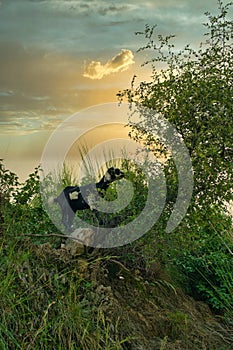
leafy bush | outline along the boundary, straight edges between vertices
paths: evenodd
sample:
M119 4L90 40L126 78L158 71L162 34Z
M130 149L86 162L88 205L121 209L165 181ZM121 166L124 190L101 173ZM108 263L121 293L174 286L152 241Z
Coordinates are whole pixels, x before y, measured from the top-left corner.
M204 301L211 305L216 310L225 310L228 316L233 317L233 301L232 297L233 277L233 244L231 236L232 227L229 222L229 218L224 217L219 211L214 213L211 222L203 223L199 228L198 232L194 229L192 237L194 243L181 249L171 249L170 257L181 273L185 276L183 280L185 282L187 291L196 298Z
M2 231L5 235L20 238L21 235L30 234L41 234L42 236L54 231L54 226L52 223L43 207L39 190L40 183L39 182L39 168L36 168L34 172L30 174L25 182L21 184L18 179L17 175L6 169L2 161L1 160L0 165L1 202L1 206L0 211L2 219L1 222ZM40 242L44 241L41 237Z
M225 234L232 231L232 225L231 220L224 218L222 213L225 209L225 203L232 199L233 166L232 159L232 75L232 51L233 26L228 14L233 3L224 4L218 0L218 14L213 15L206 13L208 21L205 25L207 29L206 38L196 50L187 45L183 50L176 50L174 43L174 35L164 36L156 33L156 26L146 25L145 30L135 34L144 36L147 42L139 51L148 51L154 56L143 64L152 66L151 82L142 81L137 86L135 76L132 83L133 88L118 93L120 101L126 98L128 102L135 104L139 111L143 111L142 106L148 107L156 113L142 113L139 122L129 119L131 130L130 136L148 147L154 152L159 152L166 155L166 147L152 133L157 113L162 115L167 121L173 125L182 137L190 153L194 174L194 183L193 196L185 218L179 226L169 234L164 233L165 224L177 199L177 189L179 185L176 170L171 159L166 164L165 171L168 191L165 210L155 227L147 234L148 244L144 241L147 246L147 254L153 255L153 248L167 267L172 270L172 264L177 265L182 275L187 277L182 280L187 284L192 295L207 302L216 309L223 309L232 311L232 236Z
M208 22L204 25L208 28L206 35L208 39L201 43L198 50L192 49L189 44L181 51L176 51L173 41L174 35L164 37L159 34L155 36L156 26L152 27L146 25L145 31L136 33L144 36L148 43L138 51L147 50L154 53L151 59L144 64L152 63L152 81L146 82L144 81L135 86L135 78L132 84L134 88L119 92L118 96L122 101L125 97L130 103L135 103L141 112L141 106L148 107L157 113L141 113L141 118L139 122L129 119L129 125L132 130L130 136L154 150L166 153L166 148L161 147L161 141L145 130L152 130L156 122L157 114L161 114L165 119L173 125L182 137L190 153L194 172L194 192L193 201L195 206L202 208L214 203L220 204L233 198L231 189L233 180L232 145L232 78L233 74L232 60L233 50L232 45L233 29L232 22L228 17L228 12L232 3L224 5L218 0L219 13L213 16L207 12ZM160 69L159 62L166 68Z

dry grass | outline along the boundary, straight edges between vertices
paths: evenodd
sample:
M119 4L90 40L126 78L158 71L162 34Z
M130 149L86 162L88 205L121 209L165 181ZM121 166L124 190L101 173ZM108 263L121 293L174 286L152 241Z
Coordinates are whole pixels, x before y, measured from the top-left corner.
M1 263L0 273L1 283L0 291L1 299L0 349L7 349L85 349L149 349L198 349L226 349L231 349L232 333L214 317L207 306L186 296L165 279L161 279L161 272L156 272L160 278L145 276L143 270L127 267L123 261L109 255L107 251L96 251L88 257L73 257L65 250L52 248L51 244L37 245L33 244L27 239L23 241L6 242L2 238L0 247ZM153 272L157 269L153 265Z

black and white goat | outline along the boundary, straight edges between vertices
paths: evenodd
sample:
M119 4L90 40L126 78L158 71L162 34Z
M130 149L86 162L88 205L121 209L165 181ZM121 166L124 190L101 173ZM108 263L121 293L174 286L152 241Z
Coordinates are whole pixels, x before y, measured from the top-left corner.
M111 183L124 177L124 173L118 168L110 167L106 173L100 181L96 183L92 183L87 185L81 186L69 186L64 189L58 197L54 199L54 202L59 204L61 208L62 214L62 222L65 227L70 231L72 230L72 225L75 214L78 210L93 209L90 207L90 203L85 202L85 198L88 198L90 194L97 190L99 194L103 197L106 191Z

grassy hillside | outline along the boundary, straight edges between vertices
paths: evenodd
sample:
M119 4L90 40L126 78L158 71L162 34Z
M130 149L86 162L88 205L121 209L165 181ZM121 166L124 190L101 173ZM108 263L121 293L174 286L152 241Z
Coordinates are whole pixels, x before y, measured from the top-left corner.
M184 294L180 288L176 287L158 263L149 270L136 266L127 266L120 255L124 251L119 251L113 256L98 252L96 256L88 257L73 257L63 250L52 248L50 244L36 245L26 239L10 247L2 244L1 253L1 310L0 344L2 349L185 349L231 349L232 334L229 327L224 323L221 317L214 316L210 309L205 303L199 302Z
M172 233L166 234L164 228L167 215L166 212L152 229L140 239L126 246L112 249L96 249L86 254L81 250L75 254L60 246L63 239L49 234L60 233L50 220L42 206L39 191L38 168L24 184L19 184L16 175L7 170L1 162L0 261L0 349L55 349L133 349L198 349L223 350L232 349L233 337L232 327L233 317L233 255L232 228L230 220L216 210L201 217L190 216ZM117 225L119 221L123 223L137 215L144 194L137 192L132 205L118 217L107 218ZM135 188L141 188L143 181L140 173L125 169L127 176L133 180ZM114 196L115 189L111 187L108 197ZM86 211L85 218L91 220L91 212Z

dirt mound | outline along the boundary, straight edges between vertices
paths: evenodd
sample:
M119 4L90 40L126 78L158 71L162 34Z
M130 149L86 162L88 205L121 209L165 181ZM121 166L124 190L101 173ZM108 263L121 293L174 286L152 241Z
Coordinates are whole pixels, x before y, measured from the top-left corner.
M83 291L88 304L94 306L93 318L97 320L102 315L109 328L109 336L123 341L120 349L140 350L165 349L171 350L188 349L208 349L213 350L232 349L231 344L233 340L233 332L224 325L220 317L216 317L206 304L196 301L173 286L167 278L156 278L156 274L150 273L146 274L138 268L130 269L121 261L114 257L105 254L101 256L98 250L90 256L72 256L69 250L64 249L53 249L48 243L39 247L34 248L36 256L54 263L61 262L67 264L76 269L77 273L90 287ZM69 283L68 277L63 283ZM158 266L158 270L162 268Z

